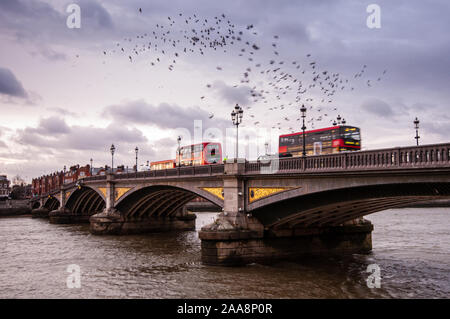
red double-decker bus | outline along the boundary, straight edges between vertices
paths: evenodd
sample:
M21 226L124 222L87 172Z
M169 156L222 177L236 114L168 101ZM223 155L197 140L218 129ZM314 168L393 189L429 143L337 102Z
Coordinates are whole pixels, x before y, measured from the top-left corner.
M179 151L176 155L175 165L186 166L206 165L213 164L217 164L222 163L222 149L220 143L208 142L202 142L204 143L195 144L181 147Z
M361 139L360 130L358 127L338 125L331 127L307 131L305 133L306 155L316 155L336 153L344 151L357 151L361 149ZM298 132L296 133L288 134L279 136L279 157L289 157L302 156L303 150L303 132Z

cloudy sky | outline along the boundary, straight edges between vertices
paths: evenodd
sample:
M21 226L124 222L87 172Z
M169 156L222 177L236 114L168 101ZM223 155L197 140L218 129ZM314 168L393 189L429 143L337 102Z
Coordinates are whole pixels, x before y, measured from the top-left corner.
M224 144L224 155L234 156L234 137L230 117L233 106L238 103L244 107L244 121L240 128L242 156L253 158L264 151L264 142L270 141L272 151L277 151L277 135L300 130L299 107L304 102L308 107L308 128L326 127L339 113L349 124L361 127L364 149L414 145L413 119L417 116L420 120L421 144L446 143L450 123L450 43L448 34L450 7L448 0L422 1L418 0L374 1L346 0L237 0L221 1L199 0L128 0L93 0L71 1L49 0L0 0L0 174L20 175L27 180L75 164L88 164L93 157L95 167L110 163L109 147L113 142L116 147L115 163L132 166L134 162L134 147L139 146L139 163L174 158L177 135L183 135L183 143L192 140L217 140ZM225 46L203 48L192 45L194 33L212 26L223 35L231 29L243 39L232 41L230 32ZM315 72L339 75L337 92L331 97L313 87ZM308 89L296 100L292 82L281 85L272 75L276 65L280 77L287 74ZM67 8L73 2L81 7L81 28L69 28ZM374 3L380 7L381 28L369 28L367 6ZM279 91L274 94L271 84L278 83ZM264 97L250 95L262 89ZM315 62L316 69L311 69L311 62Z

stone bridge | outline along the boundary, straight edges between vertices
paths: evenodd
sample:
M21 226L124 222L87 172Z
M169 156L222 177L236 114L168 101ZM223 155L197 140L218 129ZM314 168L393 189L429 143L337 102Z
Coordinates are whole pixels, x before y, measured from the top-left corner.
M222 208L215 222L202 228L199 234L202 244L202 261L208 264L235 264L295 257L306 253L329 252L363 252L371 250L371 238L372 224L361 217L382 210L440 198L450 198L450 143L415 147L386 149L297 158L277 159L253 162L237 159L219 165L197 166L124 174L112 174L85 178L36 199L35 213L49 212L50 221L56 223L90 221L92 234L125 234L158 231L195 229L195 215L186 211L185 205L194 198L201 197Z

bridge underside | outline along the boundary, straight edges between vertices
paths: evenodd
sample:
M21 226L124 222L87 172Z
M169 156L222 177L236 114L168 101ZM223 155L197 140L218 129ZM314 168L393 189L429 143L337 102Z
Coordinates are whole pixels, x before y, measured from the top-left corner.
M96 191L91 188L87 187L82 187L76 190L70 197L67 202L65 206L72 214L77 215L86 215L90 216L94 214L102 211L105 207L105 201Z
M52 196L50 196L43 200L42 206L40 202L34 202L32 205L32 209L31 213L33 218L47 218L52 210L58 209L60 207L60 203L58 199Z
M197 194L178 188L163 186L155 186L143 188L134 192L116 206L116 208L123 216L125 220L139 219L143 219L155 217L159 218L172 217L178 213L180 209L184 207L189 202L198 196Z
M59 200L54 197L50 197L45 203L43 207L49 210L50 211L57 209L60 205L60 204Z
M254 262L264 262L281 259L298 258L306 254L329 253L364 253L372 250L371 234L373 227L370 222L361 218L366 215L391 208L400 207L417 202L421 202L441 198L450 197L450 183L412 183L410 184L393 184L364 186L320 192L287 199L253 210L250 215L246 217L247 228L231 227L228 232L217 230L226 228L232 220L227 214L221 214L216 224L223 225L219 227L213 224L204 227L200 233L202 241L202 259L204 263L211 264L227 265L242 264Z
M400 207L414 203L446 197L450 197L450 183L413 183L409 184L400 184L378 185L348 188L310 194L288 199L256 209L252 213L267 229L324 227L337 226L366 215L391 208Z
M169 186L149 186L137 190L125 197L113 208L107 209L102 213L91 217L91 232L95 234L124 234L154 232L177 230L195 230L195 215L188 213L185 208L186 204L200 195L186 189Z
M51 224L52 223L64 224L67 223L89 223L90 216L100 212L105 208L105 200L93 189L89 187L80 187L73 192L63 208L52 210L49 214Z

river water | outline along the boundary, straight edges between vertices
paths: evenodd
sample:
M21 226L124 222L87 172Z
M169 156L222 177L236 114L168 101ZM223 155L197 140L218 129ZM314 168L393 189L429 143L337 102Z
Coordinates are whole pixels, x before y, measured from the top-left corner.
M0 298L450 298L450 208L405 208L380 212L366 217L374 223L373 242L373 252L367 255L354 255L338 257L310 257L294 262L282 262L271 265L254 264L237 268L205 266L200 263L200 242L196 231L125 236L94 236L90 234L88 225L54 225L45 220L22 217L0 218ZM379 266L381 278L380 288L369 288L366 281L370 274L366 269L371 263ZM80 288L67 288L68 266L74 264L80 267ZM216 213L199 213L197 219L197 230L212 221Z

